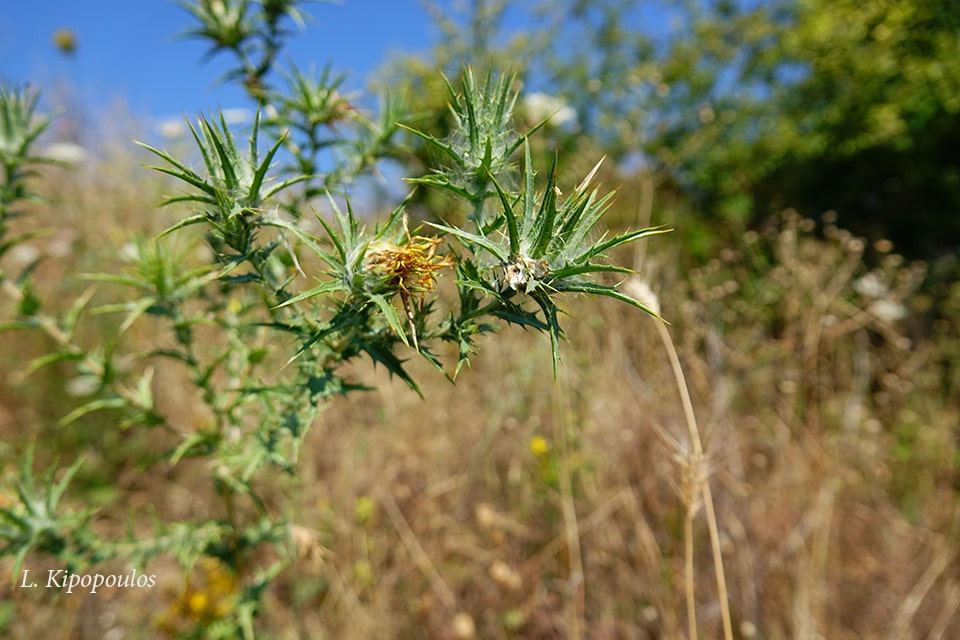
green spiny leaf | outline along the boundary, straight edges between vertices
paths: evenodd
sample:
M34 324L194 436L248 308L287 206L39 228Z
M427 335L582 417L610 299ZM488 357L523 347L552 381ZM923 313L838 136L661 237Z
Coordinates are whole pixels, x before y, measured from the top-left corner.
M389 326L405 345L409 345L404 329L402 320L394 305L382 295L377 294L373 294L368 297L380 310L383 314Z
M546 252L553 238L557 209L556 205L557 199L557 169L558 157L555 152L545 193L536 221L537 236L531 249L530 258L540 259Z
M510 247L510 257L514 258L520 255L521 249L521 237L518 223L508 196L494 176L488 171L488 176L494 185L502 204L504 215L507 221L508 229L508 235ZM502 263L509 260L504 256L499 256Z

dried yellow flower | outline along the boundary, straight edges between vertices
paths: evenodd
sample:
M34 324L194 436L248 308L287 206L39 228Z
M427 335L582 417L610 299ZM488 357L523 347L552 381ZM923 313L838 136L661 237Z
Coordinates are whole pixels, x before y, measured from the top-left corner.
M401 245L385 242L372 243L367 249L364 261L364 267L367 272L385 279L388 286L393 287L400 293L402 303L409 322L414 348L419 349L414 316L410 303L410 294L434 291L436 274L442 268L455 266L450 256L436 256L436 250L442 239L435 237L431 238L416 236L411 238L408 233L406 243Z
M368 272L388 279L388 283L403 292L428 292L434 289L437 271L443 268L453 266L453 260L448 256L436 256L436 250L442 239L417 236L409 239L407 243L403 245L381 242L371 244L365 255L364 266Z

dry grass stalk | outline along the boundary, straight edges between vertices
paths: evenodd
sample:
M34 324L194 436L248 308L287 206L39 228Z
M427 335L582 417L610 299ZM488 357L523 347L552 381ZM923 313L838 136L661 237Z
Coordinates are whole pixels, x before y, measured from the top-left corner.
M584 593L585 589L580 534L574 500L571 474L568 435L571 420L569 402L569 373L564 369L562 380L555 385L554 401L556 418L554 422L555 438L561 444L560 457L561 470L559 478L565 537L569 554L570 572L567 584L566 615L570 638L583 638L583 627L582 620L585 610ZM564 391L560 393L561 383Z
M436 594L448 609L453 610L457 603L456 596L443 578L417 538L392 495L388 491L384 491L381 497L381 502L403 543L419 568L427 578Z
M694 597L692 591L692 519L699 492L705 512L714 560L716 580L725 640L732 640L733 636L732 625L717 522L712 493L704 468L704 452L685 377L675 347L665 324L661 322L655 322L659 336L668 355L681 399L688 432L690 450L685 460L686 468L682 482L688 485L687 508L687 525L685 525L685 562L687 579L687 598L690 620L691 639L696 637L696 625L693 611Z

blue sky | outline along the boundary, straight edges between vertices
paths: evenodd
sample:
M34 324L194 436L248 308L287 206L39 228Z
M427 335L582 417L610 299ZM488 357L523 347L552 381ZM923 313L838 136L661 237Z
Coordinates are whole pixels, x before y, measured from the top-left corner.
M75 101L95 113L123 103L134 116L161 120L221 107L250 106L239 89L216 82L231 60L226 54L202 61L207 46L199 40L180 39L176 35L192 24L192 16L169 0L0 0L0 81L19 85L28 81L50 95L68 86ZM419 0L344 0L338 4L317 2L302 6L314 19L294 37L286 54L303 69L314 63L321 68L329 62L335 71L348 73L347 88L362 90L366 77L396 51L426 52L438 34ZM74 56L65 56L54 47L53 34L64 27L76 33L78 47Z
M197 113L251 107L251 101L236 84L216 82L235 60L226 53L206 59L207 41L177 37L195 24L193 17L172 0L0 0L0 83L20 85L28 82L42 91L45 110L73 113L72 119L58 119L77 130L98 132L87 125L100 124L113 114L127 114L137 120L137 134L154 143L162 122L184 123L184 116L193 119ZM292 60L301 69L331 65L334 72L348 74L344 86L356 104L372 108L375 102L362 94L368 78L396 53L428 53L441 35L424 6L424 0L338 0L334 2L305 2L301 8L313 18L290 41L281 60L282 67ZM623 19L649 32L666 33L671 0L650 0L636 3ZM76 34L77 50L72 56L63 55L54 44L54 33L65 28ZM519 2L508 10L504 26L510 31L521 28L528 17L520 7L530 4ZM459 0L435 0L458 19L464 19Z

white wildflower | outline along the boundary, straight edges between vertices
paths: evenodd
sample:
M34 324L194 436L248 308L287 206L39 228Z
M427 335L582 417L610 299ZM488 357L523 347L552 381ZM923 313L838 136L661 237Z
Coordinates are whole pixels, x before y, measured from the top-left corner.
M28 244L21 244L11 248L8 255L11 264L14 268L26 266L38 258L40 254L39 250L35 246Z
M82 375L72 379L67 382L65 390L68 395L74 397L83 397L91 395L96 392L101 382L95 377L87 375Z
M89 157L89 152L82 146L72 143L59 142L51 144L44 149L43 155L54 160L76 165L86 161Z
M241 125L249 123L253 121L253 115L250 109L246 108L230 108L222 110L222 114L224 119L228 125Z
M890 322L898 321L904 319L907 315L907 310L904 305L899 303L888 300L877 300L869 306L868 311L873 315L882 320Z
M874 273L869 273L854 281L853 288L856 293L867 298L875 299L879 299L885 296L888 291L887 285L881 281L879 277Z
M157 126L159 134L166 140L175 140L184 137L187 132L187 128L186 124L182 119L176 118L170 118L161 121Z
M129 242L122 245L118 253L123 260L127 262L138 262L140 259L140 251L138 246L135 243Z
M568 123L575 121L577 115L575 110L560 99L541 92L535 92L526 95L523 100L523 106L530 120L538 122L548 118L552 126L561 127Z

